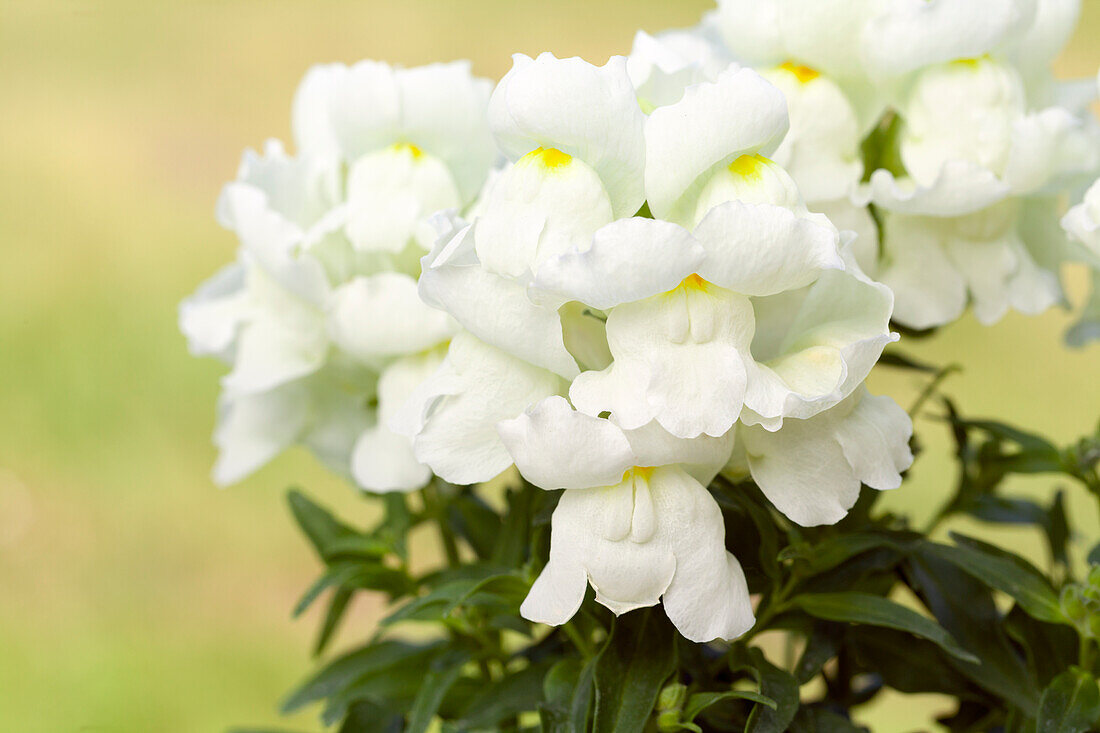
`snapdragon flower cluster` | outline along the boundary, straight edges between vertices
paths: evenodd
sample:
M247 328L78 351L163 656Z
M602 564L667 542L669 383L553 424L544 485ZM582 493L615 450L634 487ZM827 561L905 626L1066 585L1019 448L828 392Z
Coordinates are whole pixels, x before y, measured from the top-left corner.
M737 638L754 624L745 575L726 545L722 513L706 487L718 476L755 482L779 512L803 527L836 523L853 507L862 486L893 490L912 461L910 417L889 398L870 394L862 384L895 334L890 320L919 329L949 322L971 301L979 319L995 321L1009 306L1036 313L1061 299L1055 268L1073 250L1100 259L1100 184L1073 211L1063 212L1066 193L1100 166L1096 133L1077 107L1056 106L1063 93L1044 70L1065 36L1072 3L1050 0L875 2L727 0L696 29L638 36L632 53L597 66L575 58L519 56L495 89L460 63L402 69L375 62L317 67L306 76L293 103L294 156L275 141L246 157L218 203L219 220L240 237L239 257L181 306L181 326L194 351L228 361L218 413L216 481L234 483L298 443L369 492L415 491L437 477L452 484L481 484L513 469L535 487L563 491L553 515L550 557L521 608L525 618L557 625L575 615L590 584L599 602L617 614L660 603L683 636L696 641ZM977 4L985 15L978 34L958 31ZM1073 333L1081 342L1093 333L1086 322Z
M719 36L732 56L755 67L784 90L791 105L792 129L781 158L804 189L814 192L811 207L860 232L859 259L866 272L895 291L894 322L919 331L956 320L969 305L980 322L992 325L1011 309L1033 315L1065 301L1058 272L1063 261L1091 262L1057 226L1068 202L1079 200L1083 187L1100 173L1100 132L1087 106L1097 95L1092 81L1056 82L1049 68L1076 26L1081 0L855 0L720 0L718 10L703 22L707 35ZM1087 313L1072 343L1094 329Z

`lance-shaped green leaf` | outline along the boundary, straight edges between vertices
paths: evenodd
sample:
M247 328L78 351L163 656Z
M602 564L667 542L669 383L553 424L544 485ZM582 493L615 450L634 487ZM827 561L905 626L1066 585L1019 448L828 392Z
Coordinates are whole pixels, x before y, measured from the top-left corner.
M293 489L287 493L287 499L293 515L300 527L323 560L328 560L330 546L337 540L361 536L355 530L339 521L328 511L297 490Z
M792 675L770 663L760 649L754 647L736 656L731 662L731 667L737 671L747 671L755 678L759 686L761 694L772 701L772 705L762 702L755 705L747 721L746 733L782 733L787 730L800 705L799 684Z
M1012 597L1024 611L1038 620L1055 623L1064 621L1057 596L1041 573L1020 557L973 539L953 533L952 537L958 544L954 547L929 543L926 551L930 554L955 565L983 583Z
M471 654L465 650L452 650L441 655L432 661L428 674L424 676L409 712L406 733L424 733L428 728L445 696L461 675L463 666L471 659Z
M543 698L543 684L553 660L546 660L529 666L517 672L509 674L491 684L482 686L481 690L471 697L462 710L460 719L453 723L456 728L473 730L496 729L503 720L527 711L535 711Z
M672 673L676 667L675 631L661 609L648 608L628 613L615 619L610 636L598 656L594 669L596 700L594 720L594 733L631 733L642 730L653 709L663 683Z
M962 660L978 662L977 658L958 644L948 631L931 619L883 597L857 592L806 594L795 597L791 603L810 615L824 620L880 626L908 632L933 642L950 654Z
M1036 728L1037 733L1081 733L1091 729L1100 718L1100 689L1095 678L1084 670L1074 667L1057 676L1044 691L1040 700Z

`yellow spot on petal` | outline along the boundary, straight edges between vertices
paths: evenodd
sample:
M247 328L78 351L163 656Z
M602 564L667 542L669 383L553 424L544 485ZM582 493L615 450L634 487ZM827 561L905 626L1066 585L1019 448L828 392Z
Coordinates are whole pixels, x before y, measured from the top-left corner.
M420 159L424 154L421 148L411 143L405 142L397 142L390 147L392 151L400 153L407 153L415 159Z
M648 481L654 472L656 467L635 466L624 471L623 480L624 483L632 479L640 479Z
M709 284L706 280L697 274L691 274L681 282L681 287L697 290L706 291Z
M958 59L952 62L955 65L972 69L977 69L980 63L989 57L981 57Z
M762 169L770 162L768 158L760 155L742 155L729 164L729 171L736 176L747 179L759 179L762 174Z
M550 170L569 165L573 157L555 148L546 148L540 147L524 155L521 161L527 161L538 164L545 168Z
M808 66L797 64L791 61L782 63L779 68L792 74L800 83L805 84L812 81L820 76L820 72Z

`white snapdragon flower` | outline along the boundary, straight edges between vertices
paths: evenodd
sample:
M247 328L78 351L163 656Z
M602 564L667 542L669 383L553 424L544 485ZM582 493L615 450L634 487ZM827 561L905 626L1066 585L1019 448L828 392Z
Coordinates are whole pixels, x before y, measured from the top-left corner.
M277 143L270 143L263 158L247 153L237 181L228 185L219 204L219 218L242 242L239 263L220 274L181 307L181 325L195 352L219 355L234 365L225 382L216 441L221 452L214 476L221 484L239 480L294 443L305 443L337 471L352 475L360 486L373 491L411 490L426 484L432 472L416 459L407 439L391 431L387 424L415 387L441 364L446 343L458 328L452 318L424 304L417 294L418 259L435 239L427 218L439 208L466 208L476 196L497 156L485 119L490 83L472 77L465 62L401 70L369 60L348 68L338 64L316 67L307 74L294 100L293 127L300 154L290 159Z
M595 588L597 601L617 614L663 602L668 617L685 637L697 642L736 638L748 630L754 621L746 580L738 561L725 549L723 519L718 506L705 487L729 456L732 437L679 440L653 425L640 430L623 430L610 421L575 412L564 398L551 396L528 409L522 416L499 424L500 433L520 472L531 482L546 489L566 488L553 514L550 559L520 608L524 618L555 625L565 623L578 611L589 583Z
M1025 313L1039 313L1062 300L1053 243L1029 233L1049 227L1040 220L1056 222L1060 212L1057 192L1100 165L1100 147L1095 131L1081 118L1058 106L1030 112L1024 82L1016 69L1004 61L986 57L930 67L921 73L901 109L902 124L897 147L906 175L898 179L885 169L874 172L868 185L873 203L883 211L884 247L880 263L864 263L876 278L893 288L897 297L895 320L912 328L927 328L955 320L970 301L980 322L997 322L1010 307Z

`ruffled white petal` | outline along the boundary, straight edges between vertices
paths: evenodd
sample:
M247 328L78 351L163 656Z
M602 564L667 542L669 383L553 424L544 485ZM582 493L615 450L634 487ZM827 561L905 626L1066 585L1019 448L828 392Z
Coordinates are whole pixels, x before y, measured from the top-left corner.
M517 53L513 58L513 67L494 90L489 106L490 123L498 144L509 158L517 160L536 148L556 149L582 160L597 173L607 191L616 218L633 215L645 200L641 184L645 158L642 112L637 103L624 57L612 57L604 67L596 67L578 58L559 59L545 52L535 59Z
M424 302L449 313L465 328L480 339L527 361L570 378L578 373L576 362L565 347L560 316L555 309L535 305L527 296L524 287L517 282L489 272L480 265L475 251L473 229L467 227L459 230L450 240L441 239L435 250L423 259L423 271L419 283L419 293Z
M574 300L602 310L624 303L640 300L673 289L687 276L697 271L705 257L705 250L685 229L669 222L644 218L618 220L598 230L586 248L570 251L543 263L531 287L531 295L536 300L550 303Z
M897 76L933 64L980 57L1010 42L1023 33L1035 18L1036 0L895 0L887 11L872 19L862 37L864 58L868 68L879 76Z
M545 399L530 407L521 415L511 420L502 421L497 427L503 442L521 474L530 482L544 489L579 489L608 486L618 483L626 470L636 464L631 446L622 430L609 421L575 411L563 397L556 396Z
M470 484L489 480L510 466L512 461L495 428L500 421L514 418L542 398L564 392L564 384L560 377L515 358L463 332L452 340L446 359L437 371L419 386L388 423L392 429L413 439L416 459L430 467L441 478L456 484Z
M737 200L714 207L695 229L695 235L708 255L698 272L703 278L729 290L749 296L766 296L810 285L826 269L843 269L844 263L838 251L839 233L823 215L799 217L789 210L778 206L745 204Z
M453 320L445 313L429 306L420 300L416 281L407 275L391 271L367 277L356 278L338 288L334 293L328 311L327 327L334 343L348 353L367 364L378 364L387 358L423 351L451 337L457 329Z
M356 442L351 457L351 472L356 482L364 489L375 492L412 491L425 485L431 479L431 469L416 460L411 440L406 436L395 433L389 426L389 421L417 387L435 372L442 360L442 354L434 351L426 354L407 357L396 361L385 369L380 376L377 389L378 403L377 424L363 432Z
M574 380L569 396L578 409L593 415L609 411L618 424L627 429L639 428L653 420L677 437L724 436L740 413L745 394L747 349L754 329L749 299L708 283L689 280L671 292L612 309L607 322L608 342L615 361L603 372L585 372Z
M880 489L894 489L901 484L900 472L912 465L912 455L907 445L913 428L908 417L889 397L872 397L862 389L834 408L808 420L787 420L777 432L769 432L759 427L739 428L739 438L745 449L753 479L773 504L788 517L802 526L834 524L845 516L858 497L861 483Z
M576 249L587 248L596 230L613 220L612 203L597 173L581 159L553 149L538 149L524 156L499 177L481 205L481 213L476 222L474 233L478 257L485 268L494 273L524 280L537 271L543 261Z
M788 129L787 104L781 92L750 69L732 69L722 74L714 83L705 83L689 88L678 103L654 110L645 123L646 150L645 191L651 210L656 216L683 222L685 211L689 216L694 207L683 202L699 192L713 171L745 154L769 153L777 147Z
M249 313L245 282L246 272L241 263L237 262L224 267L212 276L198 288L194 294L182 302L179 309L179 328L187 339L190 352L197 356L215 356L227 361L231 360L238 331L245 321Z
M408 144L387 147L364 155L353 164L348 175L346 234L355 248L365 252L400 252L421 232L421 243L426 250L432 242L424 242L423 230L417 232L430 215L441 210L459 207L462 201L454 180L442 160Z

